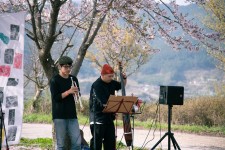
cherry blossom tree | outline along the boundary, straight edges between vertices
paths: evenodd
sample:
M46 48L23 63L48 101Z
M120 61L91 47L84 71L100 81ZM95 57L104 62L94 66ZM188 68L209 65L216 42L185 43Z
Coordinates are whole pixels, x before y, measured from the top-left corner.
M185 48L194 51L198 50L200 45L203 44L215 52L219 50L218 46L223 39L219 33L209 33L200 27L194 22L194 18L188 19L188 14L183 14L179 12L179 6L173 1L166 5L162 0L157 1L149 0L66 0L0 0L0 12L8 12L27 11L28 14L26 20L26 34L35 44L38 51L38 57L48 80L58 71L56 66L58 58L65 54L70 50L78 53L74 58L72 74L76 76L80 69L85 56L89 48L93 43L105 20L109 18L115 21L111 22L111 26L116 26L118 22L124 29L128 28L133 30L135 32L135 36L140 37L138 43L147 43L155 38L161 38L175 49ZM57 44L63 46L58 56L53 56ZM179 29L183 29L184 32L180 35L174 37L175 33ZM75 41L81 41L77 52L74 46ZM192 0L193 3L201 3L205 0ZM195 39L194 43L190 42L190 38ZM69 34L65 33L69 30ZM119 49L111 49L117 51ZM224 51L221 48L220 51Z
M221 37L225 39L225 1L223 0L210 0L200 5L200 6L204 8L204 10L206 10L207 15L204 19L203 21L204 25L213 30L219 33L220 33ZM221 69L221 70L225 71L225 53L221 51L211 51L209 48L208 52L209 54L217 60L218 60L217 68ZM220 47L218 48L222 49L221 47L224 47L225 42L220 42L224 45Z
M57 58L53 59L52 54L54 44L61 42L64 46L59 57L63 55L69 49L73 50L74 46L73 42L77 36L73 37L78 33L83 37L79 49L75 58L74 59L74 66L72 74L77 75L79 71L87 51L93 42L102 24L110 12L112 20L122 21L121 25L125 28L129 27L134 29L137 35L142 36L142 41L147 41L152 40L156 37L162 38L175 49L185 48L191 50L199 50L199 43L202 43L214 50L219 50L215 43L222 41L220 34L216 33L208 33L197 25L192 19L187 19L188 14L183 14L179 12L179 6L172 0L170 4L166 4L161 0L158 2L146 0L126 0L128 1L120 0L83 0L79 1L65 0L9 0L7 1L1 2L1 12L11 12L24 10L28 12L27 21L28 26L26 27L27 34L35 43L38 50L39 57L41 64L48 79L50 79L57 69L56 68ZM184 34L177 36L173 36L178 29L179 28L183 28ZM65 35L65 31L68 27L72 30L71 35L67 36ZM194 38L196 42L191 44L190 37Z
M129 76L135 72L144 64L149 60L150 56L154 54L159 51L159 50L151 48L148 43L144 42L140 39L143 37L137 35L135 31L131 28L127 28L125 29L119 26L120 25L112 26L113 19L111 21L109 17L102 26L102 28L99 32L94 41L95 45L95 47L90 49L89 50L86 55L86 59L87 57L93 64L94 62L95 68L101 70L102 66L102 64L107 63L111 65L114 69L116 74L119 76L120 75L116 73L120 71L119 70L118 62L123 62L122 67L123 65L123 71L126 72L127 76Z

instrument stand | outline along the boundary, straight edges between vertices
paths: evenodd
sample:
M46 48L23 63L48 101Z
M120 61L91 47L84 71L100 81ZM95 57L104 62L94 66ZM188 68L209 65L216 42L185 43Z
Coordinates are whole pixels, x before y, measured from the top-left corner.
M94 118L94 134L93 138L94 142L94 150L96 150L96 102L97 98L94 88L93 91L93 106L94 110L93 108Z
M131 119L132 117L132 124L131 128L132 132L132 140L133 138L131 145L132 150L134 149L134 120L135 114L142 114L142 110L143 108L144 107L140 108L140 112L134 113L133 112L130 116Z
M9 148L7 140L6 131L4 121L4 114L5 114L2 110L2 102L0 102L0 121L1 119L0 124L0 150L2 150L2 139L3 141L2 136L2 129L4 129L5 136L6 146L6 150L9 150ZM4 92L0 91L0 92L3 96L3 93Z
M129 121L128 119L126 120L127 130L125 130L125 126L124 129L124 135L125 139L127 136L129 140L126 140L127 146L130 147L132 146L132 137L133 137L131 129L132 129L130 122L130 115L133 114L132 110L133 106L137 101L137 97L131 96L118 96L110 95L109 100L108 98L107 104L103 111L103 113L123 113L123 117L126 117L127 114L129 117ZM129 131L127 131L128 130L129 128Z
M181 150L175 138L174 139L174 135L171 131L171 124L172 110L172 105L168 105L168 132L166 133L165 134L152 148L151 150L154 150L159 143L168 135L168 150L170 150L171 144L170 142L172 141L174 148L176 150L176 149Z
M132 128L131 126L132 133L132 137L133 135L132 140L133 138L131 145L131 149L133 150L134 148L134 114L130 115L130 116L132 119Z

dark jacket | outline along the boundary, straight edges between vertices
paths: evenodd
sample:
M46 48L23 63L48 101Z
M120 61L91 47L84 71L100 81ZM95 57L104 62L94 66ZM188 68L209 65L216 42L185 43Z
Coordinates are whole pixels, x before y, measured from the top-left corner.
M104 113L102 112L104 108L102 104L106 104L110 95L114 95L115 93L115 91L117 91L121 89L121 83L114 80L113 79L110 83L106 83L103 81L102 80L100 76L92 85L90 93L90 104L89 102L90 108L90 122L93 122L94 120L94 110L93 103L95 100L95 112L96 122L105 123L112 123L114 119L114 114L112 113Z
M69 78L65 79L58 74L52 78L50 82L50 87L52 102L52 115L53 119L72 119L77 118L75 103L74 98L72 94L69 95L63 99L62 98L62 93L70 89L72 85L71 76L73 79L73 81L75 81L79 89L79 85L78 80L75 76L70 75Z

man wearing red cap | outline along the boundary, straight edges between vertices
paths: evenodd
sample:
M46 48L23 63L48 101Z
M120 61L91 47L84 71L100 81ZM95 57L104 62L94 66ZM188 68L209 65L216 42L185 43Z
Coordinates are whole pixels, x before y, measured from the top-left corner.
M91 150L100 150L102 149L102 145L103 143L104 150L114 150L116 149L115 128L114 124L115 114L113 113L104 113L102 112L106 103L107 103L109 96L115 94L115 91L117 91L121 89L121 83L114 80L113 81L114 75L114 71L110 65L106 64L102 66L101 75L92 85L90 93L90 127L92 135L92 140L91 138L90 144ZM125 72L123 75L124 81L125 86L126 84L126 80L127 78ZM94 140L94 134L96 135ZM95 123L94 121L95 118Z

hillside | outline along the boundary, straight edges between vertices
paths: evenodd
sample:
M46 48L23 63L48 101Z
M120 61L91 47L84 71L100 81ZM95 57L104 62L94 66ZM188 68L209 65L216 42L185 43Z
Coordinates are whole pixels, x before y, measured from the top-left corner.
M141 69L136 73L129 77L129 82L126 88L127 90L127 94L132 94L137 95L145 100L156 99L158 98L159 90L159 85L175 85L184 86L185 92L185 97L189 97L205 95L211 95L216 94L214 90L218 83L225 80L224 76L224 72L220 71L215 67L216 61L210 56L206 53L206 49L203 47L198 51L190 51L183 49L179 51L174 50L161 39L158 38L151 42L151 46L154 48L160 49L160 52L156 54L151 58L147 64L143 65ZM90 89L90 82L93 82L94 79L98 77L97 70L91 71L93 70L90 66L90 64L87 60L82 66L81 71L79 75L84 86L83 93L87 93ZM199 24L202 23L198 21L202 18L204 11L196 5L189 5L183 6L179 10L183 13L188 13L191 18L196 17L195 22ZM89 72L88 79L90 80L83 80L82 77L87 76L87 72Z
M185 92L185 97L189 97L205 95L214 95L215 93L214 89L217 84L221 83L222 80L225 84L224 72L218 70L215 66L215 61L211 57L207 55L205 51L193 52L185 51L175 52L172 50L166 49L161 51L150 59L148 63L143 66L138 72L129 77L127 88L126 86L127 95L134 94L145 100L156 99L158 98L159 90L159 85L163 85L184 86ZM83 95L87 95L90 90L91 83L99 76L99 72L91 67L91 64L87 61L85 61L78 76L79 77Z
M142 66L142 67L139 71L128 78L128 84L126 88L127 95L133 94L138 96L142 99L147 101L158 98L159 90L159 85L163 85L184 86L185 92L185 97L190 97L202 95L211 95L215 94L214 87L218 83L225 82L224 72L223 72L215 68L216 61L211 58L206 52L205 48L201 48L201 50L193 52L183 49L179 51L176 51L163 42L163 39L158 38L151 42L151 46L160 50L161 51L150 58L148 63ZM89 61L85 60L78 75L80 83L82 96L89 97L89 93L91 85L99 76L99 71L93 68ZM182 6L181 11L185 13L189 13L190 17L197 17L201 18L203 11L195 5L190 5L186 6ZM24 55L29 55L29 48L25 47L26 54ZM28 87L26 90L33 89ZM33 92L31 90L28 95L29 95ZM197 21L198 19L194 19ZM199 24L202 22L198 22Z

